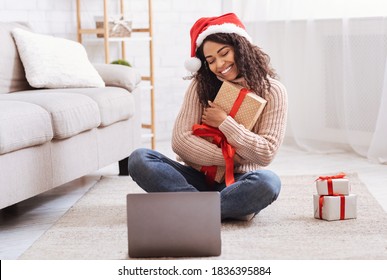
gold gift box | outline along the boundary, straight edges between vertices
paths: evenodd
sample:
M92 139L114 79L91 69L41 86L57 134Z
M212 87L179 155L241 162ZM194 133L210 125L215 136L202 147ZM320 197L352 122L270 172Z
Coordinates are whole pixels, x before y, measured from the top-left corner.
M256 122L263 110L267 102L266 100L252 92L249 92L246 96L241 105L234 118L238 123L243 125L246 128L250 130L253 128ZM225 111L229 114L240 92L243 87L226 81L224 81L214 101L214 103L218 105Z
M109 37L131 37L132 29L132 20L120 15L115 15L117 16L111 16L108 20ZM103 16L96 16L95 18L96 28L101 29L105 28L104 27L104 20ZM98 39L99 38L103 38L105 34L97 34Z
M267 102L266 100L252 92L248 92L234 117L235 121L251 131L253 128L264 108ZM214 103L219 106L228 114L229 114L234 104L237 99L240 92L243 87L226 81L224 81L215 98ZM221 166L218 166L217 173L215 179L216 182L222 182L224 179L225 167ZM212 138L205 138L209 141L212 142Z

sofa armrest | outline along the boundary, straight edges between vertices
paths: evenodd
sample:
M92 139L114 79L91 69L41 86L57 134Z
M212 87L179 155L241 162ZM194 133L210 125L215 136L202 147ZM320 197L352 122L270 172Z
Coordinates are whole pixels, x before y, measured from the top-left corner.
M106 86L110 86L119 87L126 89L130 92L134 90L141 81L141 75L134 69L130 67L122 65L114 64L105 64L99 63L97 64L93 64L95 68L105 83Z

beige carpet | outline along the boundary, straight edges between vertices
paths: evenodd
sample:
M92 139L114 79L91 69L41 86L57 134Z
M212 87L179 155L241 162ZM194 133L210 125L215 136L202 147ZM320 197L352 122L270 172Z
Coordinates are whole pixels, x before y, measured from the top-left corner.
M361 182L356 175L352 173L349 177L352 184L352 192L358 194L358 219L328 222L313 218L313 206L314 180L317 176L290 176L282 177L283 187L278 200L249 222L228 222L222 224L222 256L211 259L331 259L387 259L387 215ZM128 192L143 192L129 177L113 177L104 177L83 197L53 226L22 255L20 259L127 259L127 239L125 199Z

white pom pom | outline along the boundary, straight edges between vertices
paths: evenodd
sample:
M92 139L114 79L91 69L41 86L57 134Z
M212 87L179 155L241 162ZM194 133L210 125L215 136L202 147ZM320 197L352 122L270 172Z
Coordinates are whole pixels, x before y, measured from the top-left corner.
M200 69L202 64L201 63L200 59L196 57L192 57L188 59L187 59L184 64L185 68L191 73L195 73Z

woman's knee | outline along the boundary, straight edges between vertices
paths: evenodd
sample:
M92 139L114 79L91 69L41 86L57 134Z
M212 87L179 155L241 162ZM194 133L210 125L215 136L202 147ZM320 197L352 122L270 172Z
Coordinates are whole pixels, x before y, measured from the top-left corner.
M135 170L137 168L143 168L144 164L144 163L146 160L147 155L149 154L149 150L145 148L138 148L132 152L128 159L128 165L129 173L131 170Z
M272 198L273 196L273 201L276 200L280 192L281 188L281 181L278 175L273 172L269 170L266 170L265 174L266 178L265 183L266 181L266 187L268 192L271 192Z
M281 188L281 182L279 176L273 172L269 170L258 170L260 171L252 172L252 174L251 174L256 182L256 189L257 191L261 196L264 195L273 199L273 202L277 198L280 192Z

